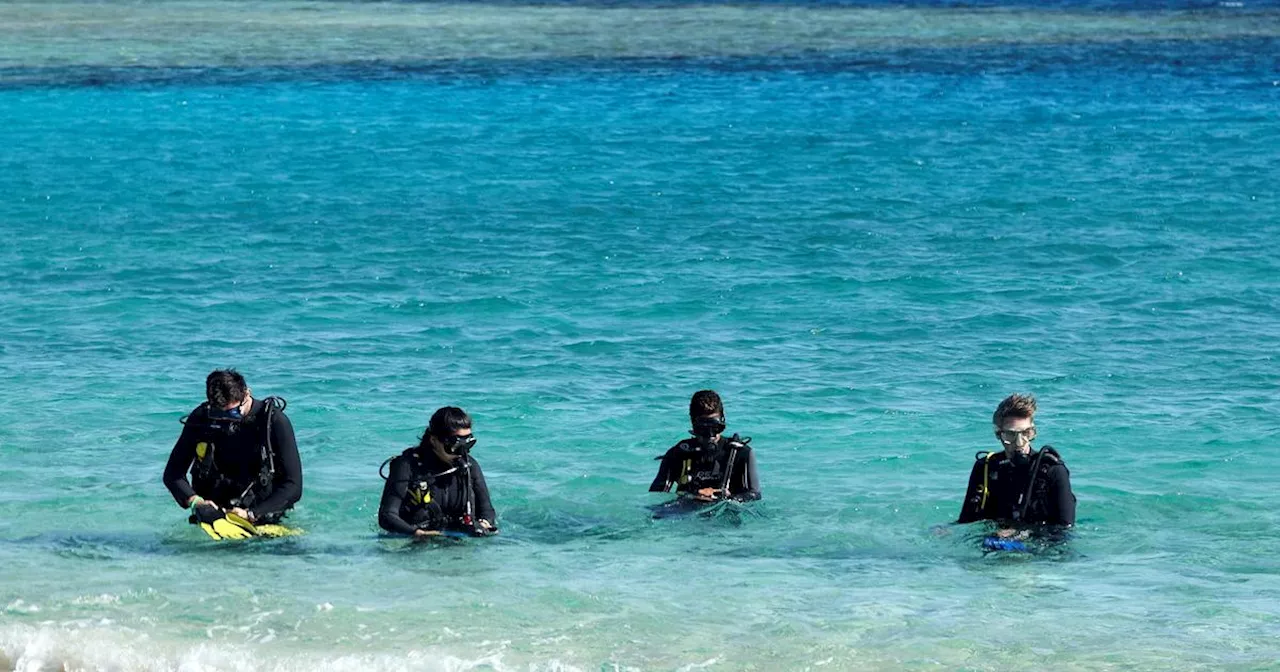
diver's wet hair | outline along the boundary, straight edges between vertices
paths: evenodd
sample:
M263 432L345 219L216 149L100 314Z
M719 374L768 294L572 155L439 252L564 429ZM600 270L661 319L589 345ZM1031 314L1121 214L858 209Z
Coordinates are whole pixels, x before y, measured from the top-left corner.
M724 416L724 409L722 401L719 395L714 390L700 390L692 396L689 407L690 418L694 418L715 415Z
M420 440L425 444L430 436L445 437L453 435L457 431L463 429L470 429L472 425L472 420L466 412L457 407L447 406L439 409L432 415L426 432Z
M206 397L211 406L220 410L230 403L243 401L248 394L248 386L243 376L233 368L219 370L215 370L206 377Z
M997 428L1001 427L1007 418L1016 418L1033 419L1037 409L1036 400L1032 395L1024 395L1015 393L1004 399L998 406L993 415L993 423Z

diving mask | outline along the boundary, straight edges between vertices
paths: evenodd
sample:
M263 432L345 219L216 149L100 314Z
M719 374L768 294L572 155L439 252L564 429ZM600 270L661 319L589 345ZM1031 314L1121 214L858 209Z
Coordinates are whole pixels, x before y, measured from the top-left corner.
M443 447L444 451L450 455L459 456L468 453L478 441L474 435L470 434L462 436L455 435L447 436L438 436L436 437Z
M690 432L692 435L701 439L710 439L723 433L726 427L724 416L714 416L710 417L694 418Z
M224 410L218 410L211 408L208 411L208 419L215 421L221 420L224 421L233 421L237 422L244 419L239 406L233 408Z
M1036 438L1036 427L1033 425L1024 429L1018 430L1004 429L996 430L996 435L1003 445L1019 445L1023 443L1028 443Z
M230 409L216 409L212 407L207 408L206 414L210 428L221 431L226 434L234 434L238 429L244 418L240 409L243 402L242 400L238 405Z

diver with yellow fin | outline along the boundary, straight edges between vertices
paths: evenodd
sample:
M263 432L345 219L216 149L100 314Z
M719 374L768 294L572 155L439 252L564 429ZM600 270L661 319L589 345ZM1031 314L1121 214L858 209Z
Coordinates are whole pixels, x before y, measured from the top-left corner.
M192 511L189 520L215 539L240 539L256 536L284 536L298 532L277 524L302 495L302 471L293 428L284 411L287 402L277 397L255 399L243 376L233 369L211 371L206 380L206 401L181 420L184 426L164 469L164 482L178 504Z
M752 439L735 434L731 437L722 436L726 426L723 402L714 390L700 390L692 396L689 407L692 437L681 441L655 460L661 460L659 470L649 489L650 492L669 492L674 485L681 501L707 502L728 501L744 502L761 499L761 493L754 452L749 444Z
M485 479L479 464L469 453L476 443L470 416L458 407L442 407L433 414L419 444L384 462L378 473L386 481L379 508L378 523L387 532L422 538L445 536L487 536L497 534L496 518ZM388 474L381 473L389 466Z

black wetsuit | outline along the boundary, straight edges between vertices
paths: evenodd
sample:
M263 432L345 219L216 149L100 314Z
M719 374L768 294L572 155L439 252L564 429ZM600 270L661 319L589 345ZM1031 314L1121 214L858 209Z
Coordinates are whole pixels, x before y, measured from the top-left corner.
M971 472L967 494L957 523L967 523L982 520L997 520L1003 524L1024 525L1040 524L1069 526L1075 523L1076 499L1071 489L1069 471L1052 447L1047 446L1040 451L1032 453L1025 464L1015 465L1004 453L980 454ZM1043 453L1037 470L1036 466L1037 458ZM984 498L984 470L986 487ZM1026 497L1030 485L1030 498ZM1035 482L1031 484L1033 474Z
M196 408L188 418L167 462L162 479L178 504L185 507L193 494L225 507L240 506L253 514L258 521L275 522L302 497L302 470L293 428L283 410L267 408L264 400L254 399L250 411L234 434L229 435L210 427L204 405ZM212 454L211 461L198 459L197 446L205 444L206 455ZM263 450L269 445L271 453L264 470ZM189 470L193 476L190 482L187 477ZM265 478L270 482L265 484L260 481Z
M413 448L392 459L381 499L378 516L379 525L390 533L413 534L419 529L476 532L475 523L480 519L496 525L496 516L480 465L468 455L466 469L460 461L454 464L445 464L428 448ZM472 502L472 520L466 520L468 499Z
M721 488L724 484L724 472L732 447L736 450L728 485L729 497L740 502L761 499L761 490L753 451L750 446L729 437L723 437L704 449L700 448L698 440L694 438L683 440L667 451L662 457L658 473L649 488L650 492L668 492L674 484L678 493L696 494L698 490L706 488Z

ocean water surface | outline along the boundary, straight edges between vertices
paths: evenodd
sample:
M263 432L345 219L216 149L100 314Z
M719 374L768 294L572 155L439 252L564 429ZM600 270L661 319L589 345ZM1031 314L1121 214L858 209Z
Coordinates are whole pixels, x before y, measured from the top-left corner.
M0 670L367 670L1280 669L1280 450L1280 201L1280 13L1266 4L1055 4L1048 6L859 3L550 4L195 1L0 3L0 378L7 386L0 434ZM215 544L189 525L159 481L165 459L211 368L239 367L257 394L287 397L305 468L305 496L289 519L305 536L257 543ZM975 451L993 449L990 411L1015 390L1040 397L1040 441L1056 446L1072 470L1080 520L1071 542L1033 557L982 553L982 527L934 529L955 519ZM378 534L379 463L416 441L433 409L453 403L471 412L503 533L495 539L417 546ZM688 395L709 386L725 396L730 430L754 437L765 497L757 506L711 519L652 520L654 457L685 435Z

